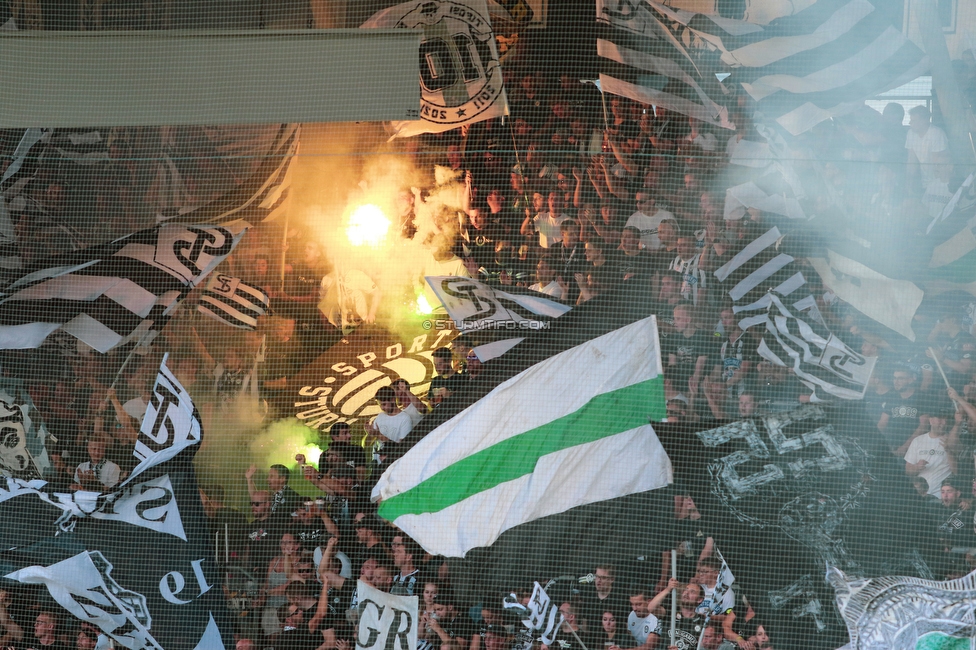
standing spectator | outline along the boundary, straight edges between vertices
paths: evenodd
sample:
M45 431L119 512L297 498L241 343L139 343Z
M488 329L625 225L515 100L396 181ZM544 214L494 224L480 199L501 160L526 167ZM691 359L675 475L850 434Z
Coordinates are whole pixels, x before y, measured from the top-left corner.
M736 603L735 594L731 587L726 585L726 590L718 601L715 593L723 563L718 557L711 556L703 559L699 562L698 570L693 582L701 586L704 597L698 608L699 612L707 615L710 611L712 616L727 614L734 608Z
M906 465L906 473L910 476L922 476L930 485L929 494L937 497L941 495L942 482L956 471L956 461L951 451L954 442L958 442L956 437L951 440L946 429L947 411L940 407L927 407L928 432L918 436L912 440L904 457Z
M253 519L244 530L244 541L245 547L243 564L246 568L254 573L258 574L265 569L277 550L277 543L280 538L276 533L276 527L271 517L271 494L262 490L250 494L250 504Z
M882 414L876 426L891 449L898 455L898 450L902 451L902 457L907 449L907 444L920 425L920 396L916 387L918 376L917 372L906 364L896 368L892 374L892 391L889 398L883 401Z
M450 348L442 347L434 350L432 354L434 369L437 374L431 381L428 391L428 401L435 406L455 392L464 387L463 378L457 371L454 366L453 354Z
M20 625L12 618L8 610L10 602L10 593L4 590L0 590L0 625L3 629L3 633L0 636L0 645L5 646L11 646L21 641L24 636L24 631Z
M636 643L638 650L654 650L660 636L664 634L663 625L658 617L652 612L660 605L671 591L666 589L651 599L647 599L643 587L635 586L629 590L629 599L632 610L628 617L628 630Z
M553 191L548 194L547 203L548 211L539 213L532 217L526 216L520 229L521 234L526 237L531 237L534 232L538 234L538 246L545 249L556 244L561 238L559 227L562 222L571 218L563 212L564 206L561 194L557 191Z
M424 416L410 400L404 409L400 409L397 404L397 392L391 386L385 386L378 389L375 398L380 407L381 411L367 428L368 433L376 436L380 436L387 441L395 443L401 443Z
M645 188L635 194L637 211L630 215L625 225L629 227L634 227L639 230L641 243L646 251L651 252L656 251L662 247L662 241L659 236L658 231L660 225L664 220L674 219L674 215L669 211L656 207L656 201L649 189Z
M45 649L58 650L68 650L60 643L60 620L58 614L52 610L43 609L36 615L32 635L21 645L27 650L41 650Z
M707 274L702 266L703 249L699 249L696 244L696 237L680 236L677 240L677 256L669 263L669 270L681 276L680 293L683 299L688 300L697 305L704 298L702 294L707 285L706 278Z
M687 303L682 303L675 306L673 314L675 333L665 339L661 350L667 354L667 363L674 381L676 389L692 398L698 394L699 384L703 376L708 358L712 354L715 339L697 325L693 306Z
M754 344L750 345L749 341L745 336L745 332L739 328L738 321L731 307L726 307L720 313L721 323L725 333L725 337L722 341L713 371L718 374L730 400L736 400L744 389L744 382L750 371L758 361L758 356Z
M297 510L301 502L299 495L287 485L289 480L290 472L288 468L280 464L275 464L269 468L267 479L269 491L271 497L270 506L270 515L283 524L290 524L292 512ZM256 465L252 464L244 474L247 481L249 495L253 501L255 495L259 492L254 481L254 477L257 471Z
M601 563L595 568L592 586L588 585L581 588L580 599L580 615L591 629L599 624L606 611L612 612L616 618L623 622L630 610L630 606L621 588L614 591L616 579L616 570L613 564L607 563Z
M400 570L394 578L389 592L396 595L414 595L418 581L420 571L416 564L423 559L423 549L411 538L402 534L393 537L391 544L394 565Z
M89 460L78 465L74 475L74 482L71 486L73 490L83 490L99 492L106 488L114 488L121 481L121 471L119 466L105 457L111 442L107 436L94 434L87 443L87 448Z
M567 286L565 281L560 282L561 279L556 273L551 264L550 257L545 256L539 260L537 265L536 278L537 282L527 287L531 290L536 291L561 301L567 297Z

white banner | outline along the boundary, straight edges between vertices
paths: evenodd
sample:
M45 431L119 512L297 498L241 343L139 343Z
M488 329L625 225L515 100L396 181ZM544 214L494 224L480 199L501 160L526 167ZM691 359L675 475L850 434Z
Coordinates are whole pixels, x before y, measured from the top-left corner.
M356 650L416 650L418 639L418 598L414 596L396 596L378 590L360 580L356 583L359 602L359 622L356 638Z

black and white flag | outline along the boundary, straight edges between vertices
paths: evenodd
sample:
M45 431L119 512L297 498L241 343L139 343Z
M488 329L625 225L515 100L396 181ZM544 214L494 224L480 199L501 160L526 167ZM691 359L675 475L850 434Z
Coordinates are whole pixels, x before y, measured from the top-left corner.
M62 491L44 480L0 477L0 517L6 524L0 531L0 544L11 551L0 558L0 576L37 590L33 598L53 601L73 617L93 624L119 648L169 650L222 650L225 646L227 619L192 461L201 440L200 422L187 392L163 365L134 452L137 465L125 482L108 492Z
M842 399L853 400L863 399L877 357L866 357L855 351L821 325L810 319L797 308L786 306L778 294L771 292L755 303L742 307L735 307L736 315L741 319L739 325L744 330L756 326L765 328L758 350L761 357L778 365L792 369L798 379L813 390L815 395L822 392Z
M723 284L724 290L736 304L747 304L761 297L771 290L783 296L792 296L796 292L797 299L801 299L810 294L804 276L794 263L795 257L779 249L784 237L777 227L774 226L748 244L728 262L714 272L716 279Z
M514 594L505 598L503 604L504 609L516 612L521 616L523 625L527 628L529 633L538 638L540 642L546 645L552 645L558 631L565 620L563 615L540 584L536 581L528 605L522 605Z
M808 285L794 258L782 246L784 238L778 228L773 227L752 241L714 273L734 303L733 309L743 330L758 326L766 328L758 351L763 358L780 366L792 368L797 377L820 397L825 393L843 399L862 399L876 359L860 355L827 330Z
M45 260L44 266L26 274L6 286L0 294L0 349L36 348L58 329L72 335L102 353L130 341L137 341L150 332L160 330L182 299L228 256L243 236L248 225L243 221L223 226L168 224L133 234L110 243Z
M361 28L403 28L423 31L420 47L420 108L416 120L393 122L394 137L409 137L425 133L438 133L470 124L507 115L508 108L501 66L487 6L484 0L413 0L379 11L363 24Z
M251 330L257 330L258 317L265 314L270 304L270 299L264 292L243 282L240 278L215 273L208 282L198 305L198 311L214 319L236 328Z
M656 13L650 10L646 4L629 0L597 0L597 20L605 27L597 41L597 53L601 58L600 91L626 97L645 104L661 106L675 112L724 128L733 128L726 110L711 98L722 95L714 75L703 75L693 62L681 42L675 39Z
M521 292L496 289L479 281L458 276L427 276L426 280L452 319L458 323L475 325L491 322L526 322L525 329L533 329L528 323L540 323L550 319L557 318L570 311L571 307L545 297L539 292Z
M862 105L864 100L904 84L926 72L929 63L924 53L867 0L816 0L795 14L779 18L764 26L675 9L653 2L648 3L657 15L674 29L676 38L720 54L722 62L734 69L732 75L722 83L736 83L757 102L759 110L794 135L803 133L822 121L847 113Z
M571 310L570 306L543 297L541 293L530 291L525 292L500 290L473 279L456 276L430 276L425 278L452 321L453 327L461 332L478 331L488 334L495 333L495 340L475 348L475 352L482 363L501 356L522 341L523 337L507 338L508 334L520 332L524 333L545 329L548 321L559 317Z

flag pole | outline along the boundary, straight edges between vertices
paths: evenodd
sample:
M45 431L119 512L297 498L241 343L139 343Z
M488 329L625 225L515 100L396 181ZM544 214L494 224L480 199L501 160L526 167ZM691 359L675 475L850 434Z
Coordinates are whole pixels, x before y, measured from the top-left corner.
M943 379L946 384L947 388L952 388L943 369L932 347L927 348L941 375Z
M575 630L573 630L570 626L569 630L574 638L575 638L583 650L588 650L584 643L583 642L577 634Z
M927 348L941 375L948 389L952 388L942 367L932 347ZM954 408L958 411L958 405L953 401Z
M677 612L677 603L678 595L677 588L672 590L671 612L670 631L670 635L671 645L675 645L675 635ZM677 553L675 549L671 549L671 578L677 579L676 562Z
M508 125L513 145L513 151L515 155L520 179L520 184L522 192L522 197L526 210L530 210L530 202L526 191L525 174L520 159L517 142L512 125L512 121L508 119Z

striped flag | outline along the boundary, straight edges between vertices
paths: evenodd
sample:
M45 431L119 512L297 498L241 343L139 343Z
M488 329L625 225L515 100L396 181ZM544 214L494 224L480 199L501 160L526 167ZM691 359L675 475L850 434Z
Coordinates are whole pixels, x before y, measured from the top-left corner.
M841 399L855 400L862 399L876 361L876 357L866 357L856 352L821 325L809 319L796 308L787 307L777 293L769 293L761 300L745 308L736 308L736 314L742 319L739 326L745 329L759 325L765 329L758 351L761 357L778 365L792 369L797 377L817 394L820 390Z
M769 291L773 291L783 296L793 296L794 292L800 291L793 299L802 299L810 294L806 290L806 280L795 264L795 258L779 248L784 237L777 227L773 227L752 241L724 265L714 272L715 277L723 286L735 304L747 304L763 296Z
M652 317L631 324L546 359L502 383L476 403L432 431L385 472L372 492L373 501L380 500L379 514L419 542L429 552L450 557L463 557L469 550L490 545L503 532L521 524L587 504L664 487L672 481L671 463L649 422L662 420L666 416L662 373L656 321ZM628 457L627 466L608 468L606 458Z
M901 85L925 73L929 65L924 53L887 20L868 0L818 0L797 13L779 18L765 26L673 9L653 2L649 3L656 13L677 29L676 37L686 41L698 41L706 49L714 49L721 53L721 61L735 69L724 84L737 83L757 102L759 110L794 135L803 133L822 121L847 113L861 105L864 100Z
M58 329L70 334L100 352L106 352L126 342L139 340L162 327L179 304L233 249L243 236L247 223L238 222L225 226L168 224L133 234L113 242L47 260L48 265L16 279L0 293L0 349L36 348Z
M703 77L680 42L674 38L655 14L643 6L632 6L627 1L613 0L597 0L597 20L605 26L602 37L597 39L597 54L602 59L599 86L601 91L629 98L642 103L663 107L675 112L724 128L733 128L728 119L727 110L710 98L721 94L715 76Z
M765 328L759 350L760 357L781 366L792 368L796 376L819 397L824 393L843 399L861 399L875 362L874 358L864 358L827 330L802 272L798 270L795 258L783 250L783 237L778 228L773 227L752 241L728 262L715 271L715 276L726 288L735 305L733 309L743 330L758 326Z
M243 282L240 278L214 273L206 286L197 308L201 313L233 327L253 331L257 329L257 318L265 314L270 304L270 299L264 292Z

